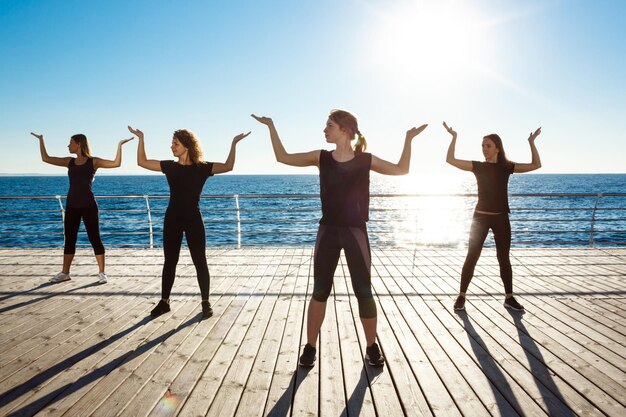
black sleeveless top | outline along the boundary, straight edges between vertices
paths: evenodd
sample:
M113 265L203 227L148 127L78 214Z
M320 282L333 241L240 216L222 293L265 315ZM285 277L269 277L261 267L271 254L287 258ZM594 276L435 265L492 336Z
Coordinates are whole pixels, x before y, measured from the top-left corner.
M192 212L197 212L199 209L199 201L202 190L205 183L208 178L213 175L212 171L213 163L209 162L202 162L190 165L182 165L172 160L164 160L160 162L161 171L165 174L170 190L170 198L168 206L168 211L175 210L176 213L182 214Z
M96 171L93 164L93 158L88 158L84 164L78 166L75 162L76 158L72 158L68 165L69 189L66 202L66 207L71 208L83 208L92 207L97 205L95 198L92 191L92 184Z
M369 219L369 176L371 164L371 153L356 153L354 159L344 162L339 162L334 159L331 151L321 150L320 155L320 196L322 207L322 217L319 224L339 226L345 226L365 228L365 224Z
M472 161L472 171L477 179L478 195L478 202L475 210L496 213L509 213L510 209L508 203L508 181L511 174L514 172L515 163L503 164L484 162Z

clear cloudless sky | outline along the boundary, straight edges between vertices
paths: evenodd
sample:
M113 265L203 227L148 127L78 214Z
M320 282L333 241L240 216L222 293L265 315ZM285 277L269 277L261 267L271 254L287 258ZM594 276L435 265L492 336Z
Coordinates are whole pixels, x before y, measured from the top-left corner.
M118 140L131 136L125 127L129 124L145 131L147 156L152 159L172 159L169 148L173 130L188 128L199 136L207 161L225 161L233 135L251 130L252 134L239 145L234 174L315 174L316 168L297 169L278 164L274 159L267 129L248 116L252 113L273 117L286 149L294 153L327 147L322 133L330 108L344 108L356 114L372 154L394 161L398 160L407 128L425 123L430 125L413 143L412 174L445 174L455 170L444 162L450 137L441 125L444 120L458 132L457 158L482 159L480 144L483 135L494 132L502 136L510 160L529 163L528 134L541 125L542 133L537 142L545 173L626 173L626 2L622 0L467 0L386 0L246 1L237 0L181 1L0 0L0 174L66 174L64 169L41 163L37 141L29 132L44 133L50 156L65 156L70 135L85 132L95 156L113 158ZM149 174L136 165L136 140L124 146L123 166L106 174Z

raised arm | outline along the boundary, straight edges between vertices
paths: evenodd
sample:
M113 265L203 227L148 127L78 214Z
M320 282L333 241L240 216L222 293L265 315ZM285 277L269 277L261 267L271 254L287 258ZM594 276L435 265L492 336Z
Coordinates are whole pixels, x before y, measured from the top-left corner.
M39 135L32 132L31 131L31 135L35 137L39 140L41 158L43 162L48 163L52 165L66 167L68 166L69 162L72 158L70 157L53 157L49 156L47 152L45 147L44 138L43 134Z
M535 139L540 135L541 131L541 127L534 132L531 132L528 139L531 150L532 160L531 158L531 163L516 163L514 169L514 173L520 173L529 172L538 169L542 166L540 158L537 149L535 145Z
M446 162L462 170L468 171L472 170L473 165L471 161L464 160L460 160L455 157L455 151L457 135L457 132L455 131L444 122L443 123L444 128L452 135L452 139L447 152Z
M253 114L252 117L269 128L270 136L275 156L277 161L288 165L301 167L308 166L319 166L320 151L318 150L304 153L298 153L290 154L286 152L278 135L272 119L267 117L257 116Z
M400 159L396 165L392 163L372 155L372 162L371 169L376 172L387 175L404 175L409 172L411 153L411 146L413 138L423 131L428 125L424 124L419 127L414 127L407 131L403 149Z
M160 160L148 160L145 153L144 142L144 135L142 131L138 129L134 129L130 126L127 127L130 132L138 137L137 160L138 165L149 170L161 172Z
M218 174L227 172L232 171L234 166L236 154L236 147L237 143L249 135L251 132L246 133L242 133L234 137L231 146L229 154L225 163L213 163L212 174Z
M94 169L103 168L116 168L120 166L122 161L122 145L134 139L134 137L129 138L121 140L118 144L117 149L115 160L107 160L95 157L94 158Z

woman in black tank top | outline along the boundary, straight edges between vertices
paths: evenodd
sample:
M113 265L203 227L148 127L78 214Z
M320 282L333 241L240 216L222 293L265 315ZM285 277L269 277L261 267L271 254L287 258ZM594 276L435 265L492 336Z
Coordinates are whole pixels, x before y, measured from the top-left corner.
M143 131L128 126L129 131L139 138L137 158L138 165L152 171L163 172L166 176L170 190L170 197L164 220L163 237L164 263L162 273L162 298L151 312L151 317L157 317L170 311L170 296L173 285L183 237L184 233L197 275L197 279L201 292L201 305L203 318L210 318L213 313L209 300L210 278L206 257L206 240L204 224L199 206L199 200L204 184L210 176L231 171L234 167L237 143L251 133L239 134L233 139L228 157L225 163L204 162L200 145L194 133L183 128L174 132L171 144L172 153L179 161L168 160L164 161L147 159L145 152Z
M520 164L511 162L507 159L500 137L494 133L483 137L482 149L486 162L461 160L455 158L455 149L457 133L444 122L443 125L452 137L447 154L447 162L452 165L462 170L473 172L477 179L478 199L472 222L467 255L462 270L460 292L454 304L454 310L464 310L466 291L473 276L475 267L478 260L489 229L493 231L501 277L505 291L504 307L523 312L523 306L513 297L512 269L509 257L511 242L511 230L509 218L508 191L508 178L513 173L520 173L532 171L541 167L541 161L535 145L535 140L541 132L541 127L531 133L528 139L530 145L532 157L531 163Z
M68 157L50 157L46 150L43 135L31 134L39 140L41 157L44 162L58 166L67 167L70 185L67 197L64 218L64 232L65 238L63 264L62 270L50 279L51 284L71 280L70 273L71 264L75 254L78 231L82 219L90 242L93 247L99 270L98 279L99 284L105 284L108 278L105 272L105 251L100 238L99 226L98 207L92 191L92 182L98 168L115 168L121 166L122 152L122 145L133 139L122 139L118 144L115 160L107 160L91 156L88 141L85 135L77 134L72 136L68 145L69 153L76 154L76 158Z
M409 172L412 139L425 129L427 124L407 131L401 158L396 165L365 152L367 142L359 130L356 118L345 110L333 110L328 118L324 132L327 142L335 145L335 151L315 150L310 152L290 154L285 151L271 118L251 116L268 127L273 148L277 161L291 166L318 166L320 174L320 194L322 213L316 241L314 260L314 287L307 314L307 341L298 364L305 367L313 366L316 359L316 345L320 329L324 319L327 299L331 293L334 274L342 248L345 255L366 339L366 359L373 366L383 366L384 358L376 342L377 311L371 288L371 257L366 227L369 207L369 170L388 175L403 175Z

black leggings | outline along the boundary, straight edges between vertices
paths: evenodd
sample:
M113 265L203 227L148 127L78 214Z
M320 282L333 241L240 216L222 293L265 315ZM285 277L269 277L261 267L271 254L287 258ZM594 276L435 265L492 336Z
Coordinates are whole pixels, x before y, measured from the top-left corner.
M512 276L512 269L509 257L511 242L511 230L509 218L507 213L503 213L495 215L483 214L475 212L471 226L468 251L462 271L460 292L466 292L470 282L473 276L475 267L480 256L484 242L488 233L489 229L493 229L494 240L496 245L497 257L500 268L500 275L507 295L513 293Z
M359 307L359 317L364 318L375 318L377 314L376 306L371 289L371 255L367 233L364 228L320 225L317 236L314 259L314 287L312 296L316 301L325 302L331 293L334 275L342 248L344 250L353 288Z
M208 300L209 294L210 279L205 251L206 245L204 224L200 211L180 215L169 209L167 209L164 221L163 236L164 255L165 259L162 274L162 299L169 299L175 278L176 268L179 258L183 234L184 233L191 256L196 269L198 283L201 291L202 300Z
M65 212L64 227L65 242L64 247L64 254L75 254L78 234L81 218L82 218L89 240L94 250L94 255L103 255L105 250L101 240L99 228L99 212L97 206L82 208L72 208L68 207Z

